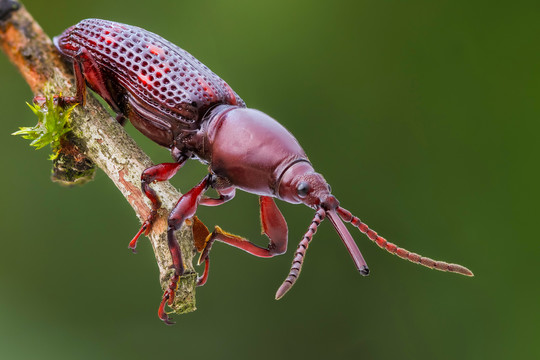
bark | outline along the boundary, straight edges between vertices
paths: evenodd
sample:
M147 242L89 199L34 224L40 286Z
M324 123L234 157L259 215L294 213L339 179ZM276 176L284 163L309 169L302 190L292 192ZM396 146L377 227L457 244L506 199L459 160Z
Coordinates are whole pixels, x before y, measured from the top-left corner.
M141 221L145 220L150 211L150 203L140 189L140 177L143 170L153 165L150 159L136 144L118 123L92 95L88 93L85 107L77 106L72 114L70 125L72 129L72 138L76 146L108 176L130 204ZM71 67L63 62L50 39L20 3L12 0L0 0L0 46L6 54L19 70L35 95L51 96L60 93L73 95L75 82ZM163 205L149 235L154 251L160 274L160 284L164 290L168 285L171 269L172 261L168 247L166 234L168 214L181 195L168 181L152 185L161 198ZM195 284L197 275L192 267L192 259L195 253L193 244L191 228L185 225L177 234L182 251L186 270L180 281L175 302L171 308L178 314L195 311Z

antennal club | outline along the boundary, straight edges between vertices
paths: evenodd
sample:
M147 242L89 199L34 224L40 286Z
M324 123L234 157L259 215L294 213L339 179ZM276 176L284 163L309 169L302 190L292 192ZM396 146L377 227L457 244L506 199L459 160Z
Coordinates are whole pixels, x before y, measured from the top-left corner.
M470 270L463 266L456 264L448 263L441 261L437 261L420 255L399 247L380 236L376 232L371 229L357 217L355 216L349 211L341 207L337 207L337 212L343 221L348 222L357 228L381 248L404 259L427 267L433 269L450 272L457 273L468 276L475 276Z
M300 273L304 259L306 251L318 227L325 217L327 213L321 208L319 208L316 213L309 227L308 231L304 234L303 238L300 242L294 256L291 268L289 274L277 291L275 297L277 301L286 294L295 283Z

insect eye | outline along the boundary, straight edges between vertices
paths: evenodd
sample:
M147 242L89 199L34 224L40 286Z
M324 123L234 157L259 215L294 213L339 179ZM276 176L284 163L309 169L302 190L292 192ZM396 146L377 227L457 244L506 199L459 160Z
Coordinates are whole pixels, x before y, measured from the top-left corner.
M308 182L304 181L303 181L299 183L297 187L297 193L300 198L302 198L306 197L310 190L310 186Z
M331 186L328 184L327 183L328 190L331 194L332 189L331 191Z

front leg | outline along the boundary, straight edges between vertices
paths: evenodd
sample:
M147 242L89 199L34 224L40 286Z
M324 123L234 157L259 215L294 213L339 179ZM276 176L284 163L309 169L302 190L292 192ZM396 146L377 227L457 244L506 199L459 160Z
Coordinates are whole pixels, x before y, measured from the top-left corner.
M269 240L269 244L265 247L261 247L242 237L225 232L217 225L213 233L208 236L199 259L199 265L207 258L213 243L217 240L238 248L258 257L268 258L285 253L287 248L288 234L288 230L286 222L278 207L276 205L272 197L260 196L259 200L260 206L260 216L263 234L267 236Z
M180 276L184 273L184 267L182 257L181 250L175 235L175 231L179 229L183 224L185 220L194 216L201 198L210 185L210 181L211 175L208 175L196 186L181 197L169 215L167 233L168 245L172 259L174 272L170 280L169 286L165 291L158 311L158 315L166 324L173 324L165 311L165 304L171 305L173 304Z
M262 229L263 233L269 238L269 244L264 248L255 244L245 238L223 231L218 225L211 234L202 223L198 227L203 229L198 231L200 238L202 233L206 236L205 240L198 247L201 252L198 263L199 265L205 262L205 269L203 275L197 279L197 285L201 286L205 284L207 280L209 271L209 253L213 244L217 240L223 242L243 250L253 255L260 257L267 258L282 254L286 251L287 247L288 231L287 225L285 220L279 209L271 197L261 196L259 200L260 204L260 214ZM220 192L221 198L225 197ZM220 199L213 199L217 201Z
M193 236L195 245L198 251L202 253L198 263L199 265L204 261L205 265L203 275L197 278L197 286L203 286L206 282L208 278L210 260L206 246L210 238L210 233L206 226L195 216L193 219ZM218 190L219 198L213 198L205 196L202 196L199 202L200 205L211 206L217 206L229 201L234 198L236 192L236 188L232 187Z

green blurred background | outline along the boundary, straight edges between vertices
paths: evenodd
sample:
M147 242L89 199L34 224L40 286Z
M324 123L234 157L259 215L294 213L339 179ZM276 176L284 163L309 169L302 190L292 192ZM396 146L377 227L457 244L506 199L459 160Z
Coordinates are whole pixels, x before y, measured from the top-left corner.
M25 104L33 95L5 56L0 54L0 150L2 154L0 272L0 359L128 359L171 358L268 359L311 358L520 359L539 358L538 213L538 153L540 105L539 3L476 1L180 1L108 1L26 0L25 5L52 37L83 18L98 17L136 25L157 33L191 52L228 82L249 105L273 116L295 134L317 169L326 177L342 204L391 241L424 255L465 265L477 275L472 279L425 269L382 252L364 236L351 229L373 273L367 278L360 277L335 231L325 221L311 245L300 281L284 299L276 302L273 295L289 270L293 251L314 214L307 207L278 203L290 225L289 253L271 260L259 259L220 243L214 246L210 281L197 291L197 312L178 317L176 327L165 327L155 316L161 295L156 264L148 241L142 241L136 257L126 247L139 224L131 208L101 171L93 182L82 187L65 188L50 182L48 152L34 152L25 140L9 134L36 121ZM199 215L208 223L265 243L259 232L257 197L240 192L235 200L221 207L200 209ZM185 192L203 176L205 167L192 161L172 182ZM127 129L156 162L169 161L169 153L143 138L128 124Z

